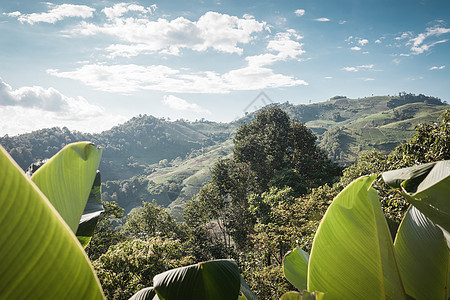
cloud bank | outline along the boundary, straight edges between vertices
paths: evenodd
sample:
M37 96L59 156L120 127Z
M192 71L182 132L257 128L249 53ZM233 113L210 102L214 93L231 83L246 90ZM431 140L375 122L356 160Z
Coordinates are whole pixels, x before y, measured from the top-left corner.
M124 14L131 11L145 13L151 13L154 9L135 5L118 4L110 8L106 8L102 10L108 18L108 23L98 25L84 21L68 33L75 35L83 35L90 36L103 34L118 38L122 43L112 45L106 49L112 57L120 56L129 57L149 53L160 53L174 55L179 55L182 49L189 49L201 52L211 48L220 52L242 54L243 50L238 44L247 44L254 38L254 34L267 29L266 23L257 21L252 17L248 15L244 18L237 17L210 11L201 16L198 20L192 21L180 16L172 20L160 18L155 21L144 16L130 17L125 17Z
M142 90L146 90L161 91L171 93L200 93L223 94L230 93L231 91L254 90L258 90L266 88L284 87L302 85L308 85L305 81L296 79L290 76L274 73L273 70L259 66L249 66L222 74L212 71L193 72L176 70L166 66L158 65L143 66L134 64L120 65L89 64L81 67L73 71L62 72L58 70L52 69L46 71L55 77L66 78L80 81L85 84L98 90L115 93L122 93L127 94Z
M83 97L74 98L66 96L54 88L44 88L39 86L27 87L22 87L15 90L0 78L0 115L2 115L2 121L0 125L0 133L17 134L31 131L39 128L57 126L66 126L70 128L87 132L100 131L109 128L125 119L121 116L113 116L105 113L104 108L90 103Z
M67 4L55 5L50 3L46 3L50 10L47 12L39 13L23 14L18 11L10 13L4 13L2 14L17 18L21 23L35 24L33 23L51 23L53 24L66 18L73 17L83 18L84 19L93 17L93 13L95 9L85 5L79 5Z

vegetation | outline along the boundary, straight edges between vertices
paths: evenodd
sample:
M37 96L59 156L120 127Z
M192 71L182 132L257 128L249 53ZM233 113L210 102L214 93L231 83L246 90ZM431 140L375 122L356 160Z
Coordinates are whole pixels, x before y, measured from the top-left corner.
M448 252L442 232L448 235L448 177L441 183L436 178L446 167L436 161L449 159L450 110L443 115L442 122L418 125L412 139L403 143L390 153L374 150L361 152L356 162L342 171L317 145L315 135L305 124L293 119L276 104L248 117L248 122L240 125L233 140L234 149L230 156L215 145L190 157L190 161L217 159L209 174L199 168L189 174L188 159L160 159L151 171L146 165L149 176L137 176L122 180L107 180L103 186L103 209L98 201L99 186L92 188L101 153L89 143L76 144L45 163L31 176L38 188L29 182L3 151L1 168L9 171L0 180L0 199L7 222L0 221L8 246L0 251L2 256L15 261L31 257L25 249L25 242L14 237L15 227L30 233L31 241L36 237L36 249L49 246L49 230L33 224L27 227L38 213L31 209L30 215L25 215L27 202L14 200L18 212L10 215L11 199L27 199L26 191L31 191L32 203L47 203L41 222L53 222L45 228L56 228L69 249L75 260L61 259L60 269L67 274L76 273L69 265L75 262L84 268L74 289L47 294L68 297L66 293L90 291L100 297L104 294L110 299L125 299L146 287L133 298L172 295L181 291L188 298L196 299L217 293L224 289L240 299L278 299L286 292L295 288L306 298L331 295L335 292L350 297L371 292L401 298L407 295L420 299L436 284L443 286L441 280L445 270L431 268L426 264L442 266ZM89 211L86 202L90 194L95 196L96 215L104 209L86 251L102 285L101 289L90 264L74 235L79 229L81 216ZM160 205L179 200L193 174L200 176L199 185L210 179L186 205L183 222L171 215L171 210ZM125 196L140 204L124 218L124 210L120 207ZM34 280L29 291L44 278L34 275L35 266L31 264L28 280ZM182 126L201 130L214 125L195 121ZM328 101L334 105L345 105L354 101L341 96ZM4 288L1 295L7 297L17 295L14 288ZM334 122L343 122L347 114L334 115ZM415 198L428 199L433 206L422 205ZM424 272L421 277L411 262L417 263ZM397 262L391 258L394 251L402 253ZM402 194L391 189L382 178L389 184L402 189ZM413 220L422 220L423 226L420 232ZM330 243L334 245L336 260L327 247ZM381 280L388 283L380 290L375 283ZM386 273L373 271L377 263ZM347 278L343 288L336 278ZM415 204L422 212L409 208L409 203ZM394 107L398 109L417 104L409 103ZM290 293L282 297L297 297L301 294ZM67 161L76 164L75 169L67 167ZM332 279L324 280L326 273L334 274ZM435 245L427 254L425 245ZM357 256L359 264L347 260ZM401 168L424 164L405 171ZM311 274L303 272L308 263ZM160 194L161 198L151 201L153 196ZM230 280L216 280L216 275ZM394 244L389 236L397 236ZM294 267L286 267L287 259ZM436 102L429 107L443 106ZM48 265L52 258L43 258ZM192 291L193 281L198 288ZM430 231L437 239L430 239ZM13 258L15 252L23 256ZM89 241L90 233L83 236ZM69 277L60 276L61 282ZM367 174L375 175L356 179ZM334 242L333 236L341 237ZM377 234L366 234L372 230Z

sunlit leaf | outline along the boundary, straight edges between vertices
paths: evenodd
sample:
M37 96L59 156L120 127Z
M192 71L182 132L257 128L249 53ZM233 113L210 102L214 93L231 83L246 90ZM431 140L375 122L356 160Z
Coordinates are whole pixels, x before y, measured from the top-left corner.
M240 273L236 263L232 260L214 260L200 263L167 271L163 273L156 275L153 280L154 288L157 294L161 300L180 299L215 299L219 300L238 299L240 288Z
M449 266L449 253L446 242L442 231L412 205L409 209L399 228L397 236L394 244L399 267L406 293L416 299L447 299L448 278Z
M80 244L73 233L46 197L25 175L9 156L4 149L0 146L0 255L1 259L0 266L0 299L103 299L103 293L101 287L90 263Z
M102 150L91 143L85 142L80 142L69 144L49 160L32 175L31 179L39 188L52 204L69 226L74 233L76 232L93 184L98 166L101 158Z
M408 201L421 211L425 216L448 232L450 232L450 160L447 160L391 171L383 173L383 178L386 183L395 188L401 188L402 193Z
M376 191L371 186L377 175L356 179L335 198L325 214L317 231L314 239L309 262L308 277L308 291L317 291L325 292L326 298L347 299L405 299L405 295L395 258L391 236L380 205Z
M284 256L283 263L283 270L285 276L294 287L301 291L307 288L307 278L308 268L309 254L304 251L298 247L289 252Z

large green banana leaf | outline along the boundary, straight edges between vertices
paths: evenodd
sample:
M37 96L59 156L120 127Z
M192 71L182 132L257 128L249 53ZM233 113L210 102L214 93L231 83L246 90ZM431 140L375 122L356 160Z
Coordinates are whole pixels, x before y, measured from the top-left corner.
M0 149L0 258L0 299L104 299L100 284L88 259L77 239L60 215L45 196L33 182L28 179L22 171L1 146Z
M307 277L308 269L309 253L304 252L301 248L297 247L289 252L284 256L283 263L283 271L285 276L292 285L300 291L307 289Z
M95 146L94 144L86 142L80 142L69 144L49 160L32 175L31 179L39 188L42 192L52 204L74 233L76 232L93 184L102 153L102 149Z
M227 260L215 260L179 268L173 269L157 275L153 278L154 289L161 300L181 299L190 300L206 299L217 300L222 300L238 299L240 288L240 275L239 268L233 260Z
M393 188L401 188L402 193L408 201L421 211L426 216L432 221L447 231L447 236L450 228L450 160L440 161L402 169L385 172L382 176L385 182Z
M392 242L388 227L381 209L376 191L371 186L377 175L356 179L335 198L322 219L313 242L309 263L308 276L308 290L324 292L325 298L338 299L402 299L406 298L397 265Z
M104 210L101 199L101 174L98 170L87 202L79 223L77 230L76 235L81 244L85 247L88 245L91 239L98 221L100 215Z
M407 294L417 300L424 299L447 299L448 280L449 268L449 253L443 233L438 227L419 211L415 207L411 206L408 210L399 228L394 244L399 268L405 289Z

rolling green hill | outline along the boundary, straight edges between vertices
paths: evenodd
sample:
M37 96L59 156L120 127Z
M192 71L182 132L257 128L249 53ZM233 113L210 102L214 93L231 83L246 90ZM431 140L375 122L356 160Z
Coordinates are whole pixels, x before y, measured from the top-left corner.
M240 120L230 123L220 123L205 121L190 122L179 120L172 122L145 115L138 116L99 134L86 134L62 128L50 128L12 137L6 136L0 138L0 143L25 170L35 160L48 158L68 143L83 140L89 140L104 148L100 169L103 177L103 195L105 200L115 200L128 212L142 202L155 200L158 204L171 208L173 215L180 216L184 203L198 192L200 188L209 181L209 170L217 160L231 155L233 148L232 137L239 124L252 120L254 114L249 114ZM357 99L349 99L344 96L336 96L324 102L307 105L278 104L289 116L305 123L318 137L319 145L328 152L331 158L342 164L348 164L354 161L360 151L374 149L387 152L393 150L398 144L407 140L413 135L415 125L424 122L435 122L450 107L435 97L402 93L397 96L380 96Z

